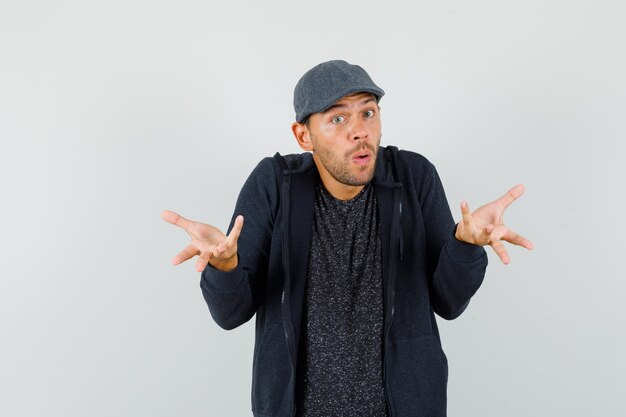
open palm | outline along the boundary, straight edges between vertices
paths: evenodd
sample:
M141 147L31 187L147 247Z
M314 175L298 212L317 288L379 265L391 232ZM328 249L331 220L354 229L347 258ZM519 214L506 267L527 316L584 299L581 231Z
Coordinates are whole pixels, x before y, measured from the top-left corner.
M512 188L502 197L471 212L468 205L464 200L461 204L461 211L464 219L458 224L455 236L458 240L465 242L483 246L490 245L505 265L511 261L503 242L504 241L523 247L530 250L534 247L529 240L513 231L504 225L503 220L504 213L510 204L522 195L525 190L524 186L520 184Z
M185 230L192 240L184 249L173 258L172 263L177 265L195 256L199 256L196 262L196 269L199 273L209 264L218 269L225 271L231 270L236 267L238 262L237 255L237 240L241 232L243 225L243 216L238 216L232 229L230 234L227 236L217 228L211 225L187 219L172 211L166 210L160 215L164 220Z

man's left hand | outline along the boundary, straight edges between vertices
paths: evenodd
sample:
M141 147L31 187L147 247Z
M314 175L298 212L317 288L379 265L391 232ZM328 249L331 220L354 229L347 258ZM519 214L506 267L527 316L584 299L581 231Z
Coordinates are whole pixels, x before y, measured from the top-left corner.
M484 246L490 245L504 264L508 264L510 260L508 253L503 243L505 241L525 248L530 250L534 247L531 241L506 227L503 223L503 216L505 211L511 203L521 196L525 190L524 186L521 184L514 187L503 196L498 199L471 212L466 201L461 202L461 211L464 219L458 223L455 235L456 239L468 243Z

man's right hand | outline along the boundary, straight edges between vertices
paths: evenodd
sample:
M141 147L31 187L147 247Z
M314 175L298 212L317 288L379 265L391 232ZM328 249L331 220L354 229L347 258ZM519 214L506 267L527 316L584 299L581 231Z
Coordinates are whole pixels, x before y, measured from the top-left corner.
M177 265L197 255L196 270L199 272L203 271L208 264L217 269L226 272L233 270L238 265L237 246L237 242L243 226L243 216L239 215L236 219L230 234L227 236L215 227L208 224L201 223L187 219L172 211L166 210L161 213L162 219L185 230L191 238L191 243L172 259L172 264Z

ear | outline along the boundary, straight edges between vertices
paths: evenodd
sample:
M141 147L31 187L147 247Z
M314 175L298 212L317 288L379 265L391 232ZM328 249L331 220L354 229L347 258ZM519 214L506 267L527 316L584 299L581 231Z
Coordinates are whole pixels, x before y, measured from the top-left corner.
M297 122L292 123L292 131L296 140L301 148L305 151L313 151L313 145L310 139L310 134L308 129L305 124Z

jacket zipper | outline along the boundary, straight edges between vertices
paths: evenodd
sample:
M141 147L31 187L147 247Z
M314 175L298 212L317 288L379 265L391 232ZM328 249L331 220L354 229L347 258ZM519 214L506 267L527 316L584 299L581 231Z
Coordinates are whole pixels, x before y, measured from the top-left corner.
M286 313L288 308L286 301L286 292L289 287L290 273L289 250L289 215L290 217L289 202L290 178L288 175L288 171L284 170L283 173L288 177L284 180L283 187L283 194L282 198L284 198L283 204L284 210L283 233L283 245L282 249L283 253L283 267L285 276L281 296L281 307L283 319L283 328L289 356L289 361L294 377L296 373L296 366L293 360L292 349L289 336L288 326L287 322L291 323L291 314L287 315ZM295 400L295 386L294 384L292 395L292 416L295 417L296 413Z
M401 224L402 204L400 199L398 206L398 216L395 222L392 220L391 240L390 255L389 282L391 282L391 297L390 301L391 305L391 309L390 318L386 326L385 333L385 345L388 345L389 336L389 332L394 318L395 312L396 279L398 262L394 255L397 249L402 260L402 241ZM385 389L385 394L388 409L389 417L393 417L393 411L389 388L387 379L388 373L386 369L387 365L387 356L385 355L383 374ZM398 194L400 190L395 190L394 195L394 207L399 198ZM396 246L397 243L400 247Z

